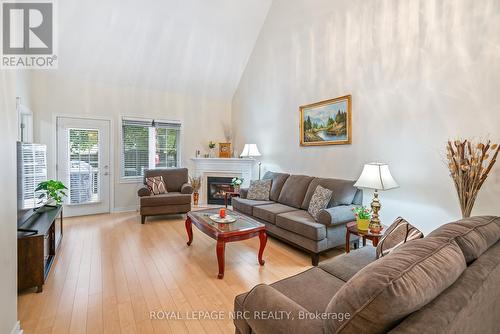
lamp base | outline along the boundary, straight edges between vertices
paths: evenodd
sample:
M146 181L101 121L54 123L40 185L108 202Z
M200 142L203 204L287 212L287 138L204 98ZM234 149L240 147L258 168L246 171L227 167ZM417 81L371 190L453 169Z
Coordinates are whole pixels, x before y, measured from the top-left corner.
M376 189L374 192L374 196L371 204L372 212L372 217L370 222L369 227L370 232L374 234L378 234L382 231L383 227L380 222L379 216L379 212L381 208L381 205L378 196L378 192Z

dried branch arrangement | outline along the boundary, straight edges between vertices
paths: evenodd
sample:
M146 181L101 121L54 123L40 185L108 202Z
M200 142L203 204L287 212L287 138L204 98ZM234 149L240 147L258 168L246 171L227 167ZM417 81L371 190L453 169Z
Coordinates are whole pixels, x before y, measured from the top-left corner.
M499 144L492 144L489 139L485 144L481 143L475 144L467 140L455 140L454 142L448 141L447 152L448 165L451 177L453 178L460 202L460 206L463 218L470 217L477 195L481 187L487 178L495 162L500 150Z
M190 183L192 187L194 192L198 192L200 190L201 186L201 177L197 176L199 177L190 177Z

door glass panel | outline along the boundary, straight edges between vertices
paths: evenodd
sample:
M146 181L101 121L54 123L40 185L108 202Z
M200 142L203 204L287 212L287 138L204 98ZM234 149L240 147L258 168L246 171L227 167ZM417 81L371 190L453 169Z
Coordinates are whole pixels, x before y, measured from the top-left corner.
M69 186L70 194L70 204L76 204L93 203L99 201L100 191L99 164L99 131L94 129L84 129L72 128L67 130L69 131L69 168L70 182Z

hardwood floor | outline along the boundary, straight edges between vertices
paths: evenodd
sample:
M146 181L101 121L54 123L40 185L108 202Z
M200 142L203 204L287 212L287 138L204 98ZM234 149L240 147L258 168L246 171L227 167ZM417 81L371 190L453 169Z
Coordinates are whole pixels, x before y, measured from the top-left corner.
M23 292L18 299L18 316L25 334L40 333L234 333L234 327L228 313L233 310L233 300L236 295L247 291L259 283L270 283L300 272L310 267L310 256L270 237L264 253L265 265L260 267L257 260L259 238L226 244L226 272L223 280L217 279L217 263L215 251L216 242L193 227L194 241L190 248L186 244L187 239L183 216L148 218L148 223L142 226L137 213L118 213L65 219L65 232L60 251L43 291L39 294L29 291ZM185 319L190 311L223 311L223 319L217 320L199 319ZM179 320L159 320L151 319L150 311L178 312ZM336 250L329 253L324 258L334 256L342 252Z

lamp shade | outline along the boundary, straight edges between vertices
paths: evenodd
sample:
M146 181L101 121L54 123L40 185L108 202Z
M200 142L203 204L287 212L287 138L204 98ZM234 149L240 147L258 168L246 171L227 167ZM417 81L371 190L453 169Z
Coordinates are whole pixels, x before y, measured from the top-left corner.
M380 190L386 190L395 188L399 187L389 171L389 165L382 163L368 163L370 164L365 164L362 172L360 176L354 186L360 188L366 188Z
M245 144L244 148L240 156L241 157L256 157L261 156L261 155L256 144Z

